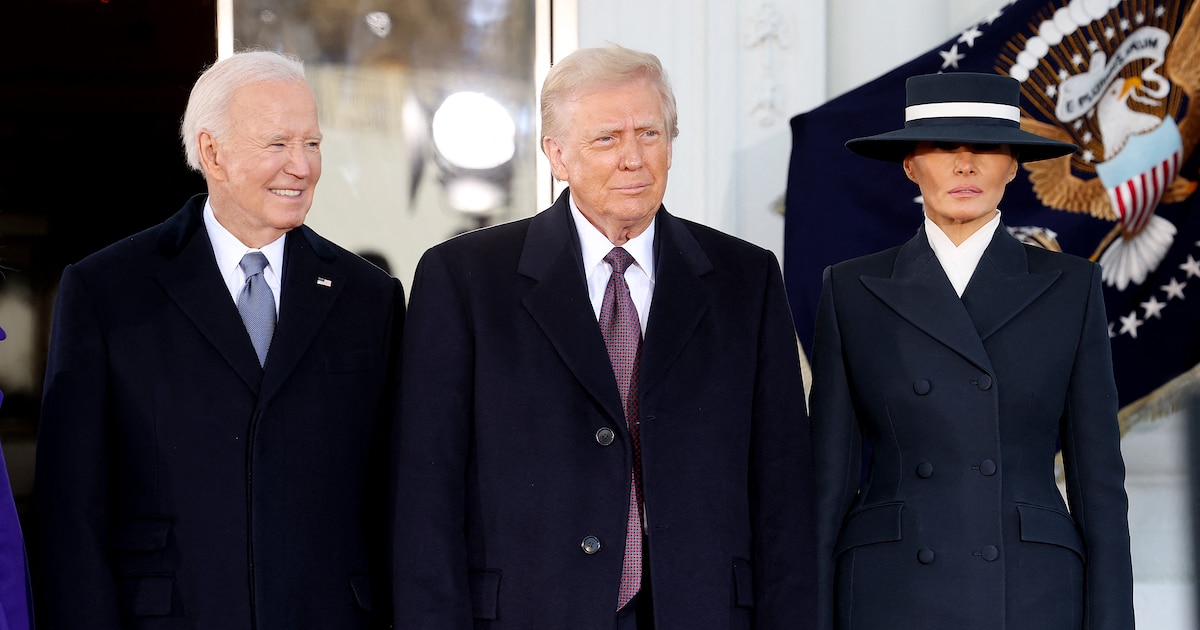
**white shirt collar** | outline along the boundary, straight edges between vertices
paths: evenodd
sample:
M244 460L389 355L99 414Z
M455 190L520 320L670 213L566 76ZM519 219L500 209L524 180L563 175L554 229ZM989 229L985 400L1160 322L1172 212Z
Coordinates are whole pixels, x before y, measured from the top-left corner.
M602 232L589 222L578 208L573 198L569 198L569 204L581 247L583 265L585 270L591 270L597 265L604 264L603 259L615 247ZM644 232L621 246L633 257L636 265L653 282L655 275L653 244L657 221L652 221Z
M975 232L956 247L942 229L926 216L924 223L926 235L931 247L955 289L956 293L961 297L986 249L990 243L1000 222L1000 214L999 210L990 221Z
M569 205L576 232L579 238L586 285L594 313L598 319L603 300L603 296L611 274L611 267L602 260L614 247L607 237L588 221L579 210L573 199L569 198ZM655 280L654 240L657 221L652 221L648 228L641 234L621 245L636 261L625 271L625 280L638 315L643 334L646 332L653 295Z
M280 299L284 252L286 239L282 237L263 247L258 249L248 247L216 220L210 201L206 199L203 212L204 222L219 270L235 302L245 280L245 275L239 265L243 256L250 251L261 251L267 258L269 266L264 271L264 276L272 290L278 311Z

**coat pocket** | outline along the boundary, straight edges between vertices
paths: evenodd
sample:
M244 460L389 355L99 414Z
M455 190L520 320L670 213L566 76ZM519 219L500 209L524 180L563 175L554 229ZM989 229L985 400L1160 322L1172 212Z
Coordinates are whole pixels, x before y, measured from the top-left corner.
M173 596L174 576L170 574L147 574L143 575L125 575L117 577L118 601L122 616L165 616L171 614Z
M1032 542L1056 545L1074 551L1082 560L1086 560L1086 555L1081 538L1070 515L1060 510L1028 504L1017 504L1020 527L1020 539L1024 542Z
M904 505L901 501L863 507L850 513L846 518L842 526L834 552L835 557L849 549L866 545L884 542L894 542L902 539L901 515Z
M116 577L118 603L123 616L160 616L171 615L175 577L174 573L162 571L162 555L168 544L172 525L171 517L163 515L141 515L124 520L114 527L110 541L113 552L113 566Z
M334 374L341 373L352 373L366 371L378 368L383 363L383 356L381 351L374 349L352 349L340 348L326 356L324 360L324 368L326 373Z
M168 537L171 527L171 518L167 516L155 515L148 515L128 519L116 527L111 538L111 545L114 550L121 552L142 552L161 551L166 548Z
M497 619L498 609L498 598L501 572L497 570L470 571L469 578L469 585L473 615L474 619L491 620Z

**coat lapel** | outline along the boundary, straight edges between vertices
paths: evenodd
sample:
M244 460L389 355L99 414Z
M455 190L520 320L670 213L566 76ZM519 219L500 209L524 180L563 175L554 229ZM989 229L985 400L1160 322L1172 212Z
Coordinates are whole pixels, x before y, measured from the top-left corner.
M639 392L643 397L661 380L674 360L681 352L710 306L712 294L702 277L713 269L711 261L682 222L660 208L657 214L657 266L654 292L642 353Z
M864 276L860 278L865 287L895 312L916 327L984 370L991 371L990 362L975 326L933 252L923 230L899 249L891 278Z
M267 402L287 380L316 337L338 296L345 287L346 277L331 264L337 258L337 251L308 227L302 226L286 234L284 271L279 319L265 365L265 374L260 401Z
M569 191L563 193L552 207L532 218L518 265L518 272L534 281L522 301L527 311L544 332L562 360L593 398L623 427L625 417L612 368L586 288L567 200Z
M161 287L253 392L259 390L263 375L242 321L217 268L214 255L204 226L202 215L205 195L195 197L179 212L164 223L157 244L157 253L165 259L155 276Z
M1001 224L979 263L962 297L962 301L973 321L981 339L985 340L1025 309L1051 286L1061 274L1060 270L1038 273L1029 273L1025 246L1009 234Z

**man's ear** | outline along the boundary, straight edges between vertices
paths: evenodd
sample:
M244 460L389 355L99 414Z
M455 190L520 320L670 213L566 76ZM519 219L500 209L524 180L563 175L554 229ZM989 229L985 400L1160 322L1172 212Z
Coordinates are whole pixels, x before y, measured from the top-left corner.
M542 147L550 163L553 175L559 181L567 181L568 170L566 165L563 161L563 152L561 147L555 139L547 136L542 138Z
M225 175L223 168L223 163L216 138L208 130L199 130L197 134L199 156L205 176L219 181L224 179Z

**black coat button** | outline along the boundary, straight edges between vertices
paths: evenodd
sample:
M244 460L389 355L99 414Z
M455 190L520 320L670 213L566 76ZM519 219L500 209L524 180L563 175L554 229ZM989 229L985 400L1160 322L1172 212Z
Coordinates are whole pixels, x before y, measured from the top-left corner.
M985 476L991 476L995 474L998 468L996 463L990 459L984 459L979 466L979 472Z
M932 476L934 468L930 462L921 462L916 469L917 476L922 479L928 479Z
M582 541L580 546L585 554L592 555L600 551L601 545L599 539L594 536L587 536Z
M613 429L606 427L602 427L595 432L595 439L597 443L603 446L610 446L614 440L615 435Z
M926 379L920 379L913 383L913 389L916 394L923 396L929 393L932 388L931 383Z
M987 374L981 374L975 383L981 391L987 391L991 389L993 382L992 378Z
M999 551L997 547L990 545L986 545L981 551L981 556L985 561L990 562L997 560L999 557Z
M920 563L924 565L928 565L933 563L935 559L935 554L933 550L928 548L921 548L917 554L917 558Z

